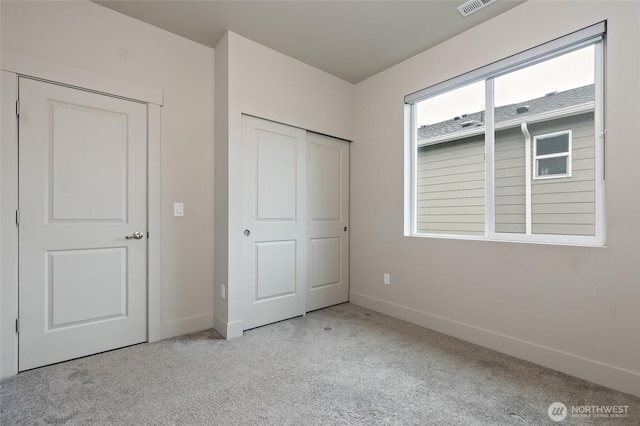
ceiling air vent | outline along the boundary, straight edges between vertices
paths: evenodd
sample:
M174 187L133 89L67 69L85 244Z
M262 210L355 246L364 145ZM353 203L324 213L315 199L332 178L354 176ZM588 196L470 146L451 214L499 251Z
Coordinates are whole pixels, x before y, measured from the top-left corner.
M457 7L458 10L464 18L471 14L479 10L496 1L497 0L471 0Z

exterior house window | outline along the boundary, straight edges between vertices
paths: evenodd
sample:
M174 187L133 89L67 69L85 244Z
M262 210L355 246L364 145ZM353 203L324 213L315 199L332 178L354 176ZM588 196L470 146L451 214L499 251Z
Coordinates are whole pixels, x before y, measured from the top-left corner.
M405 235L417 236L603 246L604 242L604 196L603 43L607 24L603 22L411 94L405 97L406 171L405 178Z
M534 179L547 179L571 177L571 130L567 131L536 136L534 138Z

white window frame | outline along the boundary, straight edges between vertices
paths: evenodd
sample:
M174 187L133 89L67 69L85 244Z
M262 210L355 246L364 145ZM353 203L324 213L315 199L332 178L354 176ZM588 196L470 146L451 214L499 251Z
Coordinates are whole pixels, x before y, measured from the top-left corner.
M405 203L405 221L404 232L405 236L429 238L496 241L602 247L606 244L605 223L606 225L605 206L604 144L606 131L604 125L604 40L606 32L606 21L604 21L462 75L405 96ZM495 231L494 162L494 138L495 134L494 117L494 79L499 76L591 45L594 45L595 79L594 123L595 139L595 178L594 182L595 200L595 236L543 234L531 234L531 227L527 226L526 233L499 233ZM485 133L485 236L417 233L417 135L416 104L421 101L481 80L486 82L485 127L492 130Z
M533 149L534 153L533 158L533 165L534 171L533 180L543 180L563 178L568 178L572 176L572 129L568 130L544 134L534 136L533 143ZM568 150L562 152L543 155L537 155L538 141L539 140L561 135L568 134ZM538 175L538 160L553 158L559 158L564 156L566 159L566 173L559 174L543 175Z

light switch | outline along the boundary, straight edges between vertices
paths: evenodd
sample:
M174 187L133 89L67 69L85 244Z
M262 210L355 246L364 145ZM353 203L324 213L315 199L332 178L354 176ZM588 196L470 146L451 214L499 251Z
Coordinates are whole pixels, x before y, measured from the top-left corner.
M184 216L184 204L182 203L174 203L174 216Z

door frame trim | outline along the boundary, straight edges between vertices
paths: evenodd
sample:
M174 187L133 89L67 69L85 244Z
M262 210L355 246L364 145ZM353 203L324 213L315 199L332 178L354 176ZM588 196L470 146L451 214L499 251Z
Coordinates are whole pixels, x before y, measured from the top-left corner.
M15 103L18 98L18 77L34 78L52 83L143 102L147 104L147 223L149 234L147 260L147 340L151 342L162 339L161 320L161 195L160 178L161 166L160 159L162 91L114 79L82 70L69 70L43 62L34 62L31 58L14 56L11 62L11 70L4 69L0 71L0 180L0 375L1 379L18 373L18 335L15 329L15 321L18 316L18 229L15 223L15 213L18 207L18 122ZM3 63L6 56L3 51Z
M163 90L137 83L133 83L105 75L79 69L66 67L47 60L6 50L2 54L2 70L11 72L24 77L29 77L44 80L58 84L86 90L98 92L113 96L126 98L152 104L163 106Z

